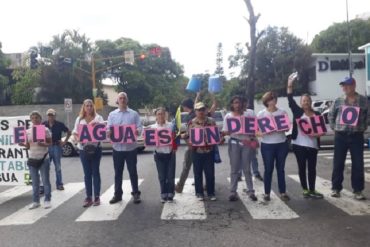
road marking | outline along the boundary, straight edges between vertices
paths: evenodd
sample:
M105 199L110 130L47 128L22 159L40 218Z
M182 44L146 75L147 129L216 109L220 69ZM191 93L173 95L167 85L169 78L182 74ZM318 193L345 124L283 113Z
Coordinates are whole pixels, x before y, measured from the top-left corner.
M370 201L356 201L353 197L353 193L345 189L341 190L341 198L334 198L330 196L331 192L331 181L323 179L319 177L316 177L316 189L324 194L324 199L336 207L349 214L350 215L370 215ZM289 175L289 177L298 182L300 181L298 175Z
M16 186L0 193L0 205L16 197L32 190L32 187L30 186Z
M182 193L177 193L175 197L173 203L165 203L162 210L161 219L164 220L205 220L207 217L205 210L204 202L198 201L195 195L195 189L192 185L194 178L188 178L185 183L184 188ZM175 180L178 181L178 179Z
M130 180L123 180L122 184L123 190L122 201L115 204L109 204L109 200L111 199L114 194L114 183L101 197L101 206L94 206L90 207L83 212L75 221L81 222L92 221L108 221L117 220L126 207L130 201L132 197L131 192L131 185ZM143 182L143 179L138 179L138 186Z
M324 158L333 160L334 156L324 156ZM351 156L349 155L347 155L346 158L346 160L351 160ZM370 158L370 155L364 155L364 158ZM365 159L363 160L370 161L370 159Z
M335 154L331 153L320 153L319 151L318 156L332 156Z
M65 202L71 198L81 190L84 188L84 183L69 183L64 186L66 190L62 191L52 191L52 198L51 203L52 207L48 209L44 209L42 205L38 208L31 210L28 209L29 205L6 217L0 221L0 225L25 225L32 224L48 214Z
M254 187L256 195L259 196L259 201L255 202L251 201L248 196L243 190L246 189L246 184L244 181L238 183L238 194L240 199L246 208L249 212L253 219L292 219L300 217L291 209L272 191L270 192L271 201L267 202L263 201L262 195L264 194L264 186L262 182L254 180ZM229 183L231 178L228 178Z

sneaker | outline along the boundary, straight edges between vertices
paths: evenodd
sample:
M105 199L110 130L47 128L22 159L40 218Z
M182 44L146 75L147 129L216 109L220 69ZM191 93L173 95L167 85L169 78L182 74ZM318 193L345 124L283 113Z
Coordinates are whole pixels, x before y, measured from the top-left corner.
M198 200L199 201L204 201L204 195L198 195L196 196Z
M238 199L238 198L237 194L231 194L229 197L229 201L234 202L232 201L237 201Z
M304 189L302 194L304 198L310 198L310 191L306 189Z
M51 208L51 204L50 201L45 201L44 204L44 208L46 209Z
M261 175L259 174L253 177L262 182L263 182L263 179Z
M94 206L99 206L101 202L100 199L100 197L95 197L95 199L93 205Z
M57 185L57 190L61 190L60 191L64 190L64 186L63 185L59 185L58 187Z
M138 192L135 192L137 193L132 193L133 199L134 204L139 204L141 202L140 195L142 193Z
M309 194L310 197L316 199L322 199L324 198L323 194L319 193L318 191L314 190L315 191L310 191Z
M332 190L331 197L337 198L341 197L340 192L341 191L336 190Z
M357 200L366 200L366 197L361 193L363 192L355 192L354 195L354 199Z
M266 201L270 201L271 199L269 194L264 194L263 198L265 202Z
M29 210L32 210L37 208L40 207L40 203L33 202L29 207Z
M209 197L209 200L212 201L216 201L217 199L215 195L213 195Z
M160 202L163 204L167 201L166 198L162 198L161 197Z
M259 199L254 195L256 194L252 193L249 195L249 197L252 201L256 201Z
M280 195L280 199L284 201L289 201L290 199L290 197L285 193L281 193Z
M89 207L94 204L93 203L93 202L91 198L87 198L84 200L83 207L85 208Z
M183 187L182 187L177 184L175 187L175 191L178 193L182 193L183 189Z
M173 197L168 197L167 200L168 203L173 203L174 200Z
M120 201L122 201L122 197L120 197L114 196L109 202L110 204L114 204Z

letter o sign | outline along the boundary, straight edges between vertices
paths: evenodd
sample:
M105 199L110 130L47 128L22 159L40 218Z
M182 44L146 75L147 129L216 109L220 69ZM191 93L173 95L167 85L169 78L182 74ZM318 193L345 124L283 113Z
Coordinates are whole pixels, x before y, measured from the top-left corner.
M357 126L359 116L359 112L360 108L359 107L349 106L344 106L342 109L342 113L340 119L340 124L343 125Z

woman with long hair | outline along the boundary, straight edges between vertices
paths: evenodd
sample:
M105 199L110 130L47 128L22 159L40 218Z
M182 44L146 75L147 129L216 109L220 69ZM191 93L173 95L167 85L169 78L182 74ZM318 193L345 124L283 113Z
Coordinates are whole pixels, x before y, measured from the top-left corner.
M79 154L82 165L83 166L86 197L83 204L83 207L89 207L92 205L96 206L100 205L100 194L101 184L100 171L99 169L102 151L99 142L89 142L87 143L78 143ZM78 125L93 125L104 122L103 117L96 113L95 107L93 101L90 99L85 99L83 103L78 117L76 119L74 127L73 132L72 132L77 141L79 140L78 131ZM94 189L94 201L93 198L93 187Z
M295 74L289 75L287 86L287 93L289 106L292 111L294 120L293 123L292 138L293 150L297 160L299 177L303 192L303 198L315 198L319 199L323 198L323 195L315 190L317 156L319 145L319 135L310 136L303 133L302 131L297 125L296 119L305 118L309 118L320 114L319 112L315 112L312 108L312 98L307 94L302 94L299 107L293 97L293 83L296 78ZM308 170L308 187L307 185L306 166Z

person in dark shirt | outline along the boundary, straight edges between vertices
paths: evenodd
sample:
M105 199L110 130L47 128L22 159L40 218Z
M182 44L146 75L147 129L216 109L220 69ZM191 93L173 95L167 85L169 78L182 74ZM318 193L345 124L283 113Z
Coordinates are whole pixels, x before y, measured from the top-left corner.
M61 122L56 120L56 111L53 109L48 109L46 113L48 120L42 123L51 130L52 136L52 144L49 148L50 163L52 160L55 166L56 180L56 186L57 190L64 190L62 178L61 165L62 147L68 140L71 135L71 132L65 124ZM67 134L63 142L61 139L63 132ZM42 187L40 192L42 194Z

